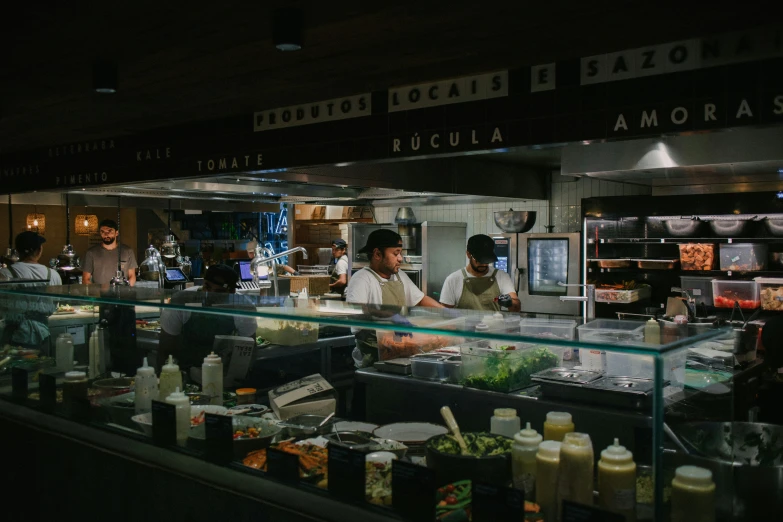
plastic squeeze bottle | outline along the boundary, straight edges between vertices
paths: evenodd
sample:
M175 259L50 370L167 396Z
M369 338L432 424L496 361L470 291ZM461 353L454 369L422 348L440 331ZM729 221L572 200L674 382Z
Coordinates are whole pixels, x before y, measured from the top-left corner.
M593 505L594 456L591 439L587 433L566 433L561 446L558 476L557 500L558 508L561 511L563 499L589 506ZM561 516L561 512L558 512L558 520Z
M498 408L494 410L494 414L491 418L491 425L490 432L493 434L500 435L511 438L520 430L520 419L517 415L516 409L510 408Z
M544 440L553 440L562 442L566 433L574 432L575 428L571 414L566 412L549 412L546 416L546 420L544 424Z
M557 521L558 507L557 498L558 476L560 458L561 442L555 441L544 441L539 444L536 456L536 479L535 496L536 502L541 508L546 520Z
M644 342L650 344L660 344L660 337L661 331L659 323L654 319L650 318L646 323L644 329Z
M203 393L212 397L210 403L214 405L223 405L223 399L222 395L223 391L223 370L222 359L212 351L204 360L202 366L202 389Z
M598 480L599 506L616 513L622 514L627 522L635 522L636 476L636 465L633 460L633 454L623 446L619 445L619 441L616 437L613 444L601 452L601 458L598 463Z
M672 482L671 503L671 522L715 522L715 505L714 501L715 485L712 479L712 474L710 470L695 466L681 466L675 470L675 477Z
M191 405L188 397L177 387L174 392L165 398L165 402L176 406L176 432L177 444L181 446L186 445L189 435L189 431L191 427Z
M163 365L161 369L159 391L160 397L165 398L174 393L175 389L183 389L182 376L178 365L173 362L173 356L169 355L167 364Z
M74 348L72 336L66 332L58 335L55 344L55 358L57 368L65 372L69 372L73 370L74 360Z
M137 369L135 380L135 410L136 414L146 413L151 411L151 400L158 400L158 382L153 368L148 365L146 356L143 361L143 366Z
M535 430L531 428L530 422L526 422L526 428L518 432L514 437L514 443L512 447L512 460L513 482L515 488L524 490L525 499L531 501L535 498L534 494L536 478L536 456L539 450L539 445L543 440L541 435Z

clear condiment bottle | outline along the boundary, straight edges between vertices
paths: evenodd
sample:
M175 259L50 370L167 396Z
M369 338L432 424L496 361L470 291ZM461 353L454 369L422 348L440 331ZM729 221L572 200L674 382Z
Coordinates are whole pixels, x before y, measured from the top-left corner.
M169 355L168 361L161 369L159 389L159 396L165 399L175 391L175 389L183 389L182 376L178 365L173 362L173 356Z
M710 470L695 466L681 466L676 469L674 478L672 482L671 503L671 522L715 522L715 503L714 499L715 487Z
M71 411L74 399L87 399L88 393L88 383L87 374L82 371L71 371L65 373L63 384L63 405L67 413Z
M69 372L73 370L74 360L74 348L72 336L66 332L58 335L55 344L55 360L57 368L64 372Z
M223 370L222 359L212 351L209 356L205 357L202 366L202 390L204 394L211 396L210 404L217 405L223 405L223 400L222 396L223 390Z
M659 323L654 319L650 318L646 323L644 329L644 342L650 344L660 344L660 337L661 331Z
M153 368L148 365L146 356L143 361L143 366L137 369L135 380L135 411L137 415L151 411L151 402L158 399L158 382Z
M627 522L635 522L636 476L636 465L633 460L633 454L623 446L619 446L619 441L616 437L613 444L601 452L601 458L598 463L598 481L599 505L607 510L623 515Z
M535 497L534 495L536 476L536 456L538 452L538 446L543 440L541 435L535 430L531 428L530 422L526 422L526 428L514 435L514 443L512 447L512 468L513 484L515 488L524 490L526 500L532 501Z
M546 416L546 420L544 424L544 440L553 440L562 442L566 434L574 431L575 429L571 414L566 412L548 412Z
M88 347L88 355L89 377L94 379L103 373L101 369L102 365L103 354L101 349L99 337L99 333L96 329L90 335Z
M544 441L539 444L536 456L536 470L535 501L540 507L546 520L551 521L555 521L558 514L557 492L561 442L555 441Z
M191 405L188 397L177 387L174 392L169 395L165 398L165 402L176 406L176 432L177 444L181 446L186 445L188 439L191 426Z
M498 408L494 410L494 414L491 418L491 422L490 433L512 438L520 431L520 419L517 415L516 409L510 408Z
M562 501L567 500L585 505L592 506L593 500L594 455L591 440L588 434L572 432L574 433L566 433L561 446L558 479L557 497L558 511L562 506ZM559 510L558 519L562 516Z

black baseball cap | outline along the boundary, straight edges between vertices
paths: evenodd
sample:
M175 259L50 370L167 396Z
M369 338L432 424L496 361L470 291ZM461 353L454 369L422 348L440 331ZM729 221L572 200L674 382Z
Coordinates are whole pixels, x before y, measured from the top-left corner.
M338 238L333 240L331 244L339 248L345 248L347 247L347 243L344 239Z
M469 238L467 245L467 251L478 263L485 264L495 263L498 259L494 252L495 246L494 240L489 236L482 234L478 234Z
M26 252L35 252L46 241L44 237L32 231L26 231L17 235L15 239L15 247L17 251L21 253Z
M237 283L239 279L238 275L230 266L223 264L209 266L205 274L204 279L209 282L227 289L231 289L238 288Z
M388 229L379 229L374 231L368 236L366 245L357 252L362 253L371 254L376 248L380 249L392 247L402 247L402 240L400 234Z
M99 224L99 229L103 227L106 227L114 229L115 231L118 230L118 225L114 220L110 219L103 219Z

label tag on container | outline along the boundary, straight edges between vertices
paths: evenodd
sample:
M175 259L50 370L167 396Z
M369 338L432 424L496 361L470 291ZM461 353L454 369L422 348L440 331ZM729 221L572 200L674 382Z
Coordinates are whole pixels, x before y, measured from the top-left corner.
M159 401L153 400L151 404L152 426L152 430L153 440L156 445L163 446L169 446L176 445L177 440L176 425L176 409L175 405Z
M477 522L516 522L524 519L524 492L520 490L478 482L473 482L472 489L472 521Z
M207 413L205 416L205 456L211 462L219 464L228 464L233 458L233 417L231 416Z
M563 500L562 515L561 522L625 522L626 518L622 515L614 513L596 507Z
M328 487L329 493L340 499L351 501L364 501L365 497L365 453L345 447L329 444L328 449L328 469L329 476Z
M267 452L267 472L270 476L280 480L295 482L299 481L299 456L268 447Z
M394 511L406 519L415 522L432 522L435 518L435 510L436 500L435 495L436 485L435 470L411 463L394 460L392 464L392 499Z
M28 393L28 371L22 368L14 367L11 372L12 397L17 400L23 401L27 399Z
M39 377L39 394L40 406L43 411L50 411L54 410L56 406L57 388L55 375L43 373Z

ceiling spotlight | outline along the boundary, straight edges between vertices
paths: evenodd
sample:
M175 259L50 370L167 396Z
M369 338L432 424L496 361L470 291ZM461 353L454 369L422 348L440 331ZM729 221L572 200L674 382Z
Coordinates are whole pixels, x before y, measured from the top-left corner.
M273 42L276 48L281 51L299 51L302 47L302 36L303 16L301 10L294 8L280 8L273 11Z
M93 64L93 89L96 93L105 94L112 94L117 92L118 88L118 75L116 63L101 61Z

